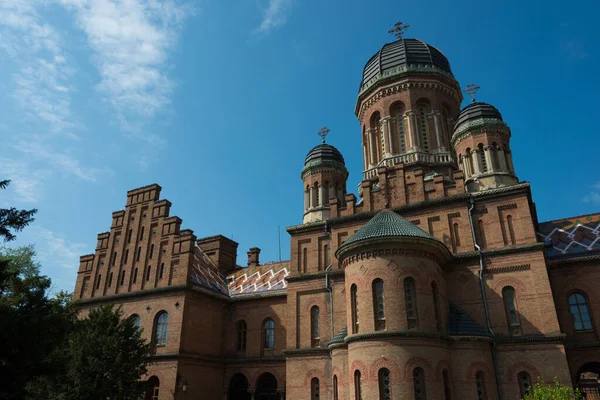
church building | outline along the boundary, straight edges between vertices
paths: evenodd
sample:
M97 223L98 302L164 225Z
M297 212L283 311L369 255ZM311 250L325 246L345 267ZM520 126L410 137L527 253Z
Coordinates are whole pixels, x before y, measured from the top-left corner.
M600 213L544 222L538 220L529 182L519 179L513 160L510 125L494 105L474 100L461 110L463 92L444 54L430 44L398 35L397 41L385 44L365 63L354 111L360 124L355 139L363 154L363 171L356 195L348 191L348 173L342 153L326 140L327 128L321 129L322 142L309 151L300 172L297 195L304 196L304 210L298 210L298 225L288 227L291 252L288 261L261 263L259 247L247 250L247 263L237 259L238 243L224 236L198 237L170 212L171 202L160 197L161 186L153 184L128 191L124 209L112 213L111 229L98 235L95 252L81 257L74 294L82 312L104 304L121 305L125 317L134 319L155 351L145 379L149 382L147 400L318 400L518 400L539 380L577 386L591 399L600 398L600 290L593 282L600 278ZM474 96L474 84L464 91Z

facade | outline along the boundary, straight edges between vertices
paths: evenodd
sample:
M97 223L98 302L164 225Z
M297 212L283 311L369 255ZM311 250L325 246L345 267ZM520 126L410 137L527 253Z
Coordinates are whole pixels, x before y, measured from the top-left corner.
M518 400L538 378L580 386L592 398L598 395L600 367L600 289L593 283L600 275L600 214L539 223L529 184L518 179L510 147L511 130L495 106L474 101L461 110L462 93L445 56L437 49L417 39L401 39L383 46L365 65L355 110L359 121L364 170L357 196L347 192L347 172L341 152L324 141L309 152L301 172L304 201L302 224L289 227L291 250L289 261L260 264L260 248L249 248L247 266L237 265L237 243L221 235L198 239L179 219L169 214L171 203L160 198L161 187L155 184L128 191L125 209L113 213L110 231L99 234L95 254L82 256L74 294L83 311L102 304L121 304L126 317L133 316L156 351L146 379L152 384L146 399L341 399L413 399Z

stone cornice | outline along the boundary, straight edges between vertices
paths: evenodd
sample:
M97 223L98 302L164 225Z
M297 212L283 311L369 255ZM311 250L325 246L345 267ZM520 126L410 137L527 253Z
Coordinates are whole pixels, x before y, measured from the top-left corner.
M592 251L583 253L575 254L567 254L551 257L548 258L548 266L553 268L558 267L563 265L576 264L596 261L600 261L600 251Z
M545 246L544 243L533 243L529 244L526 244L510 246L497 249L487 249L482 252L484 257L490 257L502 255L543 250ZM471 252L466 252L462 253L454 254L454 260L457 262L474 260L479 258L479 254L476 250ZM510 267L499 267L502 268L512 268Z
M357 341L366 341L397 337L410 338L417 338L444 341L460 341L464 340L469 341L492 341L491 336L463 335L452 335L442 334L438 332L420 331L414 331L379 331L364 333L353 334L345 337L344 342L346 345Z
M327 275L331 277L344 277L345 275L343 269L333 269L327 272L321 271L314 273L305 273L297 275L290 275L285 279L289 282L293 282L310 280L315 279L323 279Z
M564 343L566 335L562 333L558 334L538 335L512 336L496 336L495 339L496 343L501 344L523 344L530 343L547 342Z
M484 269L483 274L486 275L492 275L505 273L509 273L521 271L526 271L531 269L531 265L529 264L523 264L521 265L508 266L493 268L488 268Z
M271 291L261 292L242 294L237 294L230 297L230 301L233 302L252 300L284 296L287 296L287 290L273 290Z
M596 348L600 347L600 341L594 341L590 342L575 342L567 343L565 344L565 348L569 349L590 348Z
M283 350L283 354L288 358L312 356L328 356L330 350L326 347L318 347L314 348L310 348L290 349Z
M342 260L341 265L345 268L352 264L363 260L367 260L384 256L404 256L422 258L439 262L440 258L435 253L430 251L426 251L409 247L403 248L398 247L381 249L364 249L361 251L356 252L357 247L364 247L375 244L371 241L367 243L357 242L355 249L349 248L339 255L339 259ZM380 241L389 245L391 241L395 241L395 238L381 238ZM349 256L343 255L348 253L353 254ZM423 239L418 241L421 242L429 239ZM406 240L411 238L402 238Z

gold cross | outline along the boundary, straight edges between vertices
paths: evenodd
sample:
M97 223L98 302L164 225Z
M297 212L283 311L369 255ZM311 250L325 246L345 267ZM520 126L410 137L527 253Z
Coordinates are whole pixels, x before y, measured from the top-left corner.
M472 83L471 83L467 85L467 86L463 91L471 96L472 100L472 102L475 102L475 96L476 92L480 89L480 86L478 86Z
M401 21L397 21L394 25L393 28L387 32L393 35L398 39L402 39L404 33L410 26L410 25Z
M319 131L318 134L322 139L322 143L325 143L325 138L330 131L327 127L323 126Z

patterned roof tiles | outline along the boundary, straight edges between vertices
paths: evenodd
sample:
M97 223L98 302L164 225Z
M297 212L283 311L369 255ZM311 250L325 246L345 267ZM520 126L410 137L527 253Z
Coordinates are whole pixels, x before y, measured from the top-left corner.
M289 261L262 264L254 267L245 267L227 276L229 296L247 294L252 294L285 289L287 288L287 283L285 279L289 274Z
M600 213L568 218L540 223L539 228L538 237L550 245L546 250L548 257L578 255L594 251L600 251Z

